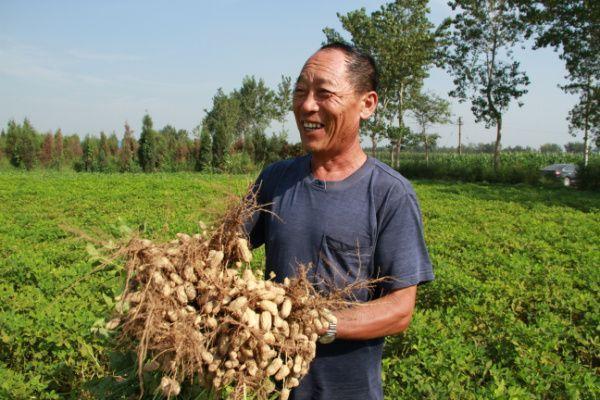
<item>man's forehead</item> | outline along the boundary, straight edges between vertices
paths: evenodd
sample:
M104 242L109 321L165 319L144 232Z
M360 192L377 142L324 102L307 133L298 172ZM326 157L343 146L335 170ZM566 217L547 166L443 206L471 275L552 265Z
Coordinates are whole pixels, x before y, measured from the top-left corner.
M297 83L309 81L319 84L339 84L347 80L347 71L346 58L344 53L338 51L322 50L316 53L307 60L302 69L297 79Z

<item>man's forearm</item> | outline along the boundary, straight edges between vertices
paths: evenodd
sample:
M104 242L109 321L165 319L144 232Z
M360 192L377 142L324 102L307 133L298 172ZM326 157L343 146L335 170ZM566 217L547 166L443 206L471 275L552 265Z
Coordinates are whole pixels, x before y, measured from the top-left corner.
M338 311L334 313L338 320L336 337L341 339L356 340L364 340L391 335L397 334L405 330L409 326L414 308L416 295L416 286L411 286L403 289L399 289L381 298L365 303L359 304L347 309Z

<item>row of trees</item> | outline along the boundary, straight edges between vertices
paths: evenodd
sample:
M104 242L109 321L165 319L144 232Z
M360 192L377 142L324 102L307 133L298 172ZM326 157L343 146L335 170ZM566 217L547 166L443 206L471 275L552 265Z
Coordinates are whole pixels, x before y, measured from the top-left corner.
M583 132L585 164L587 163L590 139L600 143L600 92L598 84L600 73L600 3L587 0L453 0L448 3L454 14L437 27L428 20L428 0L395 0L368 15L364 8L338 16L344 29L350 36L350 42L372 54L379 65L381 77L380 101L375 117L365 125L363 133L371 139L373 152L379 139L387 139L391 145L393 166L397 167L403 142L420 137L427 153L428 143L436 139L427 135L427 127L432 124L449 122L448 103L434 95L423 91L423 83L430 69L435 66L446 69L453 78L455 88L448 94L462 102L469 101L476 122L483 122L487 128L496 127L494 166L499 168L503 117L513 100L522 105L519 100L527 91L529 79L514 56L514 48L524 45L526 39L533 39L534 49L551 47L560 52L560 58L565 61L568 83L561 88L580 97L568 117L571 135ZM326 42L347 41L342 33L325 27ZM420 132L413 133L406 125L406 113L411 113L420 127Z
M289 144L283 131L269 137L257 129L245 138L241 134L223 138L218 135L230 134L228 129L219 130L206 121L202 128L198 127L190 134L185 130L167 125L159 130L155 130L150 115L144 115L140 140L136 139L133 131L126 122L120 140L114 132L110 136L102 133L97 137L88 135L81 140L78 134L64 136L60 130L43 134L36 131L27 118L20 124L10 120L5 130L0 131L0 160L7 159L14 167L28 169L36 167L52 169L74 169L78 171L98 172L213 171L243 172L276 160L302 154L301 144ZM423 142L421 134L406 136L402 149L427 153L431 148L439 152L455 152L455 148L437 147L437 135L425 135L429 142ZM525 152L560 153L564 147L554 143L545 143L537 149L520 146L505 147L502 152ZM463 145L463 153L493 153L495 149L494 142ZM564 145L565 152L581 154L585 144L581 142L570 142ZM232 98L220 92L216 96L219 104ZM223 108L213 108L207 116L218 117Z
M110 135L101 132L99 136L86 135L82 140L78 134L64 136L60 130L43 134L36 131L26 118L22 124L10 120L6 128L0 132L0 161L7 160L12 166L29 170L37 167L51 169L73 169L77 171L98 172L131 172L222 171L241 172L280 159L299 155L302 151L300 144L291 144L287 142L285 135L279 134L268 137L263 133L256 133L247 141L239 140L227 145L227 151L222 154L218 136L215 141L207 129L195 128L191 137L188 131L168 125L159 130L154 130L151 116L145 115L142 122L142 131L138 141L129 125L125 122L124 131L120 140L114 132Z

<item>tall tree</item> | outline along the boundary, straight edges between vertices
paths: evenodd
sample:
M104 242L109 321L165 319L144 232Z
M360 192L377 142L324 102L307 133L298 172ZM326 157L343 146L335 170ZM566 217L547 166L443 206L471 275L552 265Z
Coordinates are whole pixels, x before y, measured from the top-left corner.
M130 127L126 121L123 129L125 129L124 134L121 145L119 156L119 168L120 172L132 172L135 168L136 155L138 151L138 144L133 135L133 131Z
M567 73L566 79L570 82L561 86L566 92L580 96L578 101L568 115L569 126L571 135L575 136L578 132L583 132L583 141L584 164L587 165L589 156L590 140L600 140L600 109L599 105L600 85L600 2L588 0L567 0L563 1L549 0L512 0L522 13L522 18L529 27L527 34L535 38L534 48L551 47L560 52L560 58L564 60Z
M88 172L93 172L97 170L96 166L97 144L97 140L95 140L87 134L81 144L82 149L81 170Z
M243 79L241 88L233 92L232 97L238 100L239 108L239 115L236 138L242 138L245 142L249 140L254 133L263 133L270 123L273 118L276 117L276 106L275 102L276 96L275 92L266 86L265 82L262 78L257 81L254 76L247 76Z
M16 167L31 170L34 166L37 158L38 140L38 134L30 123L28 119L24 119L22 126L13 120L8 123L6 135L6 152L11 164Z
M49 167L52 162L53 156L54 139L53 134L50 132L43 136L44 137L41 148L39 154L39 160L42 166L45 168Z
M6 134L3 128L1 132L0 130L0 161L6 154Z
M159 166L158 141L157 134L153 128L153 123L151 117L147 114L143 116L142 125L142 129L140 137L138 153L140 164L144 172L153 172L157 170Z
M107 136L104 132L101 132L99 141L98 150L96 154L97 157L96 162L97 169L101 172L108 172L110 169L109 164L110 166L110 156L111 154Z
M540 146L539 150L541 154L557 153L561 153L562 149L560 145L555 143L546 143L541 145Z
M54 140L54 146L53 163L54 167L60 170L62 167L64 156L64 142L62 133L61 129L58 129L55 135Z
M448 101L434 94L427 93L423 93L415 97L414 102L414 106L412 112L415 119L420 128L420 138L424 146L426 163L429 161L429 151L431 144L432 146L440 135L427 133L427 129L432 125L437 124L446 124L450 122L450 105Z
M212 164L212 140L211 135L208 129L204 125L200 132L200 138L199 136L200 143L197 161L196 166L196 170L201 171L205 171L209 170Z
M406 111L412 108L412 99L418 92L428 74L428 68L434 61L434 52L436 45L436 35L433 24L428 19L428 0L397 0L390 3L382 5L380 9L368 15L364 8L350 12L346 15L338 15L344 29L350 33L353 44L371 54L379 67L382 90L379 91L380 102L375 118L397 118L399 129L381 129L380 119L373 124L370 133L372 148L376 148L377 136L383 131L393 135L386 137L390 140L395 157L395 166L399 166L399 157L403 138L406 131L404 117ZM328 42L343 40L342 35L330 28L325 28L324 32Z
M109 137L107 138L107 142L110 156L112 161L113 160L118 156L119 150L119 141L115 132L113 131Z
M70 163L71 165L78 160L80 160L83 154L80 137L76 134L74 134L66 137L65 144L64 157L66 162Z
M212 141L212 164L216 169L220 169L224 166L225 155L229 150L233 142L236 130L240 125L241 112L239 99L235 96L227 96L220 87L212 100L212 106L211 110L207 112L202 125L210 132Z
M453 0L448 3L456 15L445 22L450 32L445 49L447 70L454 78L455 89L450 92L451 96L458 98L462 102L469 100L476 122L484 122L486 127L496 126L496 136L494 154L494 168L499 168L502 131L502 118L513 99L517 99L527 93L526 86L530 83L527 75L519 69L520 65L513 57L513 47L523 39L525 29L518 12L507 0Z
M290 76L281 75L281 81L278 85L277 95L274 100L275 112L275 116L277 120L281 125L280 134L286 134L287 132L284 127L285 120L288 114L292 109L292 98L293 92L291 80Z

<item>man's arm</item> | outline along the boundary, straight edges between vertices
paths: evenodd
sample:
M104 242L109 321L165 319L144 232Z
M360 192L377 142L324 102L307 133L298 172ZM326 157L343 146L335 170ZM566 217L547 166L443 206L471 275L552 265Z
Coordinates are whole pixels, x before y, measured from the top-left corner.
M400 333L407 329L410 323L415 305L417 285L396 290L382 297L372 301L359 304L347 309L335 312L334 314L337 318L337 331L336 338L352 340L366 340ZM317 332L321 335L325 333L326 328L321 332Z

